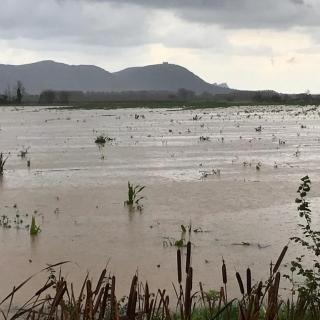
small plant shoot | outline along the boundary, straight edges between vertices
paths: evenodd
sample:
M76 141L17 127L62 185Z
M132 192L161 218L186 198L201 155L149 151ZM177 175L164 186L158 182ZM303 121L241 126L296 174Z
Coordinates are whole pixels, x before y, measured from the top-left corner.
M34 216L32 216L32 219L30 229L30 235L34 236L37 235L38 235L38 234L41 230L39 226L36 224L36 220Z
M114 138L111 138L102 134L98 136L97 136L95 140L95 143L101 146L104 146L107 142L111 142L115 140Z
M143 189L145 189L145 186L137 185L136 186L128 182L128 199L124 202L125 206L127 206L131 209L136 209L140 211L142 211L143 207L142 203L141 205L141 200L145 198L144 197L140 195Z

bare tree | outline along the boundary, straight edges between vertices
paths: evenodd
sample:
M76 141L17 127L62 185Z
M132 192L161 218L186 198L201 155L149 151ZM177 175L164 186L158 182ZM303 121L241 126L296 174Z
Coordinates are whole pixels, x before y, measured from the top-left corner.
M17 86L16 93L16 99L19 104L22 102L22 99L25 93L25 89L21 81L17 81L16 88Z

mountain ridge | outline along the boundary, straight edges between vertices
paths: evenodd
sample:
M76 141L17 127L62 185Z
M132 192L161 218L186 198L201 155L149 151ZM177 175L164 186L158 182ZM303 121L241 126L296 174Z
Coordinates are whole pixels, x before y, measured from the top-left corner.
M179 65L167 63L148 65L140 67L131 67L115 72L110 72L100 67L93 65L72 65L51 60L45 60L41 61L19 65L0 64L0 93L10 86L12 88L15 86L17 81L21 81L29 94L38 94L45 90L59 90L80 91L109 92L132 91L176 91L182 88L199 93L207 92L212 94L233 92L230 88L208 83L186 68Z

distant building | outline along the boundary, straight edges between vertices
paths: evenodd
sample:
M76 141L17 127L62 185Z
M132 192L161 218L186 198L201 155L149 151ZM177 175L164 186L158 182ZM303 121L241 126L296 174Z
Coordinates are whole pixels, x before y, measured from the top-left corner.
M168 65L170 63L166 62L163 62L163 65Z

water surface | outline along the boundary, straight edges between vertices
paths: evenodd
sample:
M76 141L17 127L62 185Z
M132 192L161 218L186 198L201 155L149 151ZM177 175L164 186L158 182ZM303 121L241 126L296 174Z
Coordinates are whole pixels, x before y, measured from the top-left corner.
M24 220L23 225L29 222L33 213L42 229L40 236L31 238L26 229L0 229L0 284L0 296L4 296L13 286L48 264L70 259L70 264L62 268L69 280L81 279L89 270L93 278L108 262L108 268L118 276L118 296L127 293L131 276L138 270L143 279L148 279L152 286L171 288L171 282L176 280L176 253L174 248L163 248L164 237L180 238L180 224L189 224L206 232L192 234L195 281L202 280L206 288L219 288L221 284L220 268L223 255L231 275L236 270L243 272L250 265L256 280L267 277L270 260L276 259L282 248L295 233L298 220L294 201L300 178L308 173L312 180L312 202L315 209L319 203L319 178L320 144L319 109L310 107L271 106L267 107L240 107L198 110L134 109L100 110L71 110L27 107L23 108L0 108L0 150L10 155L0 187L0 212L14 219L17 213ZM146 185L143 213L129 211L123 204L126 199L128 182ZM100 132L116 140L100 149L93 141ZM29 148L25 159L17 155L25 148ZM287 260L297 253L291 245ZM209 137L209 141L200 141L200 136ZM234 245L245 241L251 246ZM31 168L27 169L27 160L31 160ZM221 174L211 175L212 170ZM42 281L41 276L34 281ZM141 115L135 120L135 114ZM236 286L233 280L231 288Z

